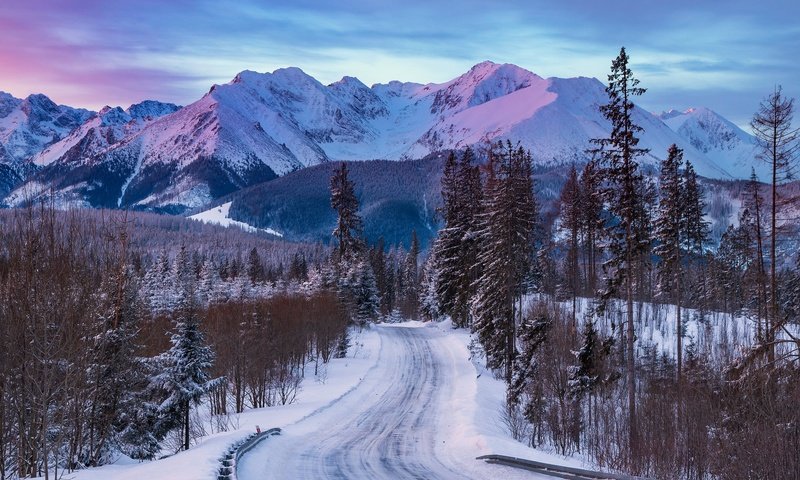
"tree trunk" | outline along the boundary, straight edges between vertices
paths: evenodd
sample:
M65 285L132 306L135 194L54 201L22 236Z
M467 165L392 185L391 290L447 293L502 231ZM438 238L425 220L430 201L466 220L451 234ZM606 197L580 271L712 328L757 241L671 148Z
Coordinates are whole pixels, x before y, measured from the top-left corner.
M626 254L626 315L627 319L626 338L626 366L627 372L628 394L629 432L629 442L632 458L635 458L636 440L637 442L636 419L636 414L634 356L635 352L634 347L633 285L631 274L632 252L629 244ZM630 227L628 227L628 238L631 238Z
M777 197L777 173L778 165L777 142L778 135L776 122L774 128L773 145L772 180L771 230L771 235L770 258L771 263L770 280L771 298L770 325L768 329L768 360L771 365L774 361L775 357L774 342L774 327L778 323L776 265L776 246L777 228L776 219Z
M681 305L682 301L681 292L681 263L680 254L678 254L675 277L676 289L676 318L677 322L676 326L677 338L677 389L678 397L680 397L682 382L682 365L683 333L682 328Z
M184 406L184 446L183 444L184 450L189 450L190 434L190 415L189 417L190 409L190 405L187 399Z

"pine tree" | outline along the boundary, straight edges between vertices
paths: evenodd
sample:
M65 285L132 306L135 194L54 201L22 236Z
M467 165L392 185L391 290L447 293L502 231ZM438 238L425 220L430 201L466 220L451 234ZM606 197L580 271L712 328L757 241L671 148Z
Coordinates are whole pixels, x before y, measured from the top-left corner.
M353 309L356 323L364 325L371 321L375 321L379 314L379 302L378 291L372 267L368 261L361 260L352 267L348 276L348 289L353 300Z
M393 305L393 299L390 290L393 285L393 279L389 280L391 267L387 267L387 256L385 252L385 241L381 236L374 246L370 249L369 256L371 267L375 280L376 290L379 301L381 315L386 315L390 312Z
M617 58L613 60L606 90L610 102L600 107L601 112L610 122L612 127L611 136L593 141L597 148L592 151L601 166L600 174L604 179L605 184L602 188L604 201L614 220L607 225L610 257L604 266L606 273L606 287L602 297L605 301L620 290L626 305L625 353L628 396L629 436L630 447L634 449L637 442L636 401L634 343L635 336L633 303L635 263L649 244L646 231L642 229L643 222L638 221L643 211L641 198L643 177L639 170L638 158L648 153L648 149L638 148L638 135L644 130L633 122L634 105L632 99L645 93L629 67L629 58L623 46Z
M363 223L358 213L358 201L356 197L354 184L349 178L347 163L342 162L339 168L335 170L330 182L331 200L331 205L337 213L337 224L332 234L337 239L338 245L335 259L337 264L363 253L364 243L362 239Z
M693 263L698 264L701 272L705 272L705 246L708 242L709 230L709 224L704 219L706 207L703 197L703 193L692 164L688 161L684 172L684 185L685 249L691 254L690 259ZM707 300L707 294L705 288L705 275L701 274L700 281L691 289L695 302L700 305L701 315L704 311Z
M437 260L435 256L437 250L431 249L428 257L423 264L420 282L419 311L423 319L430 321L436 321L442 316L441 309L438 300L438 277Z
M407 318L416 319L419 311L420 283L418 262L419 254L419 243L415 229L412 233L410 247L402 265L402 269L397 276L398 284L402 287L402 304L403 308L402 312Z
M684 172L684 197L685 209L684 213L685 219L685 239L686 243L685 248L691 253L697 257L701 257L703 254L704 246L707 242L709 234L709 223L704 218L706 208L701 187L697 179L697 175L691 163L687 162Z
M591 393L600 379L599 368L600 367L598 357L602 347L599 343L598 333L592 319L587 319L583 327L583 342L580 349L576 355L578 363L570 373L570 387L572 395L578 397Z
M770 363L774 361L775 353L773 345L775 333L783 322L778 317L777 250L778 222L777 224L778 192L779 184L793 177L800 145L800 128L794 128L792 124L794 105L794 99L785 97L779 85L760 105L750 124L760 149L759 158L770 166L771 174L770 248L770 286L769 325L766 332L767 351Z
M176 310L173 315L174 329L170 339L172 347L162 356L163 370L155 382L165 391L166 397L160 404L158 409L162 424L168 429L180 427L183 435L183 450L188 449L190 440L190 411L192 404L197 405L203 397L220 383L222 379L211 379L209 372L213 364L214 356L212 349L205 341L205 337L200 328L199 312L192 291L184 288Z
M250 251L248 255L246 271L249 279L252 285L263 283L266 279L266 273L260 256L255 246Z
M434 245L436 253L438 276L438 302L443 313L450 315L455 327L466 327L469 323L469 300L474 294L473 284L478 274L477 250L478 246L476 237L477 223L477 215L480 208L481 190L479 168L473 164L473 153L468 147L458 161L454 153L450 154L445 164L441 184L444 204L441 211L445 222Z
M572 315L573 329L576 325L577 296L580 294L581 276L579 261L579 235L582 229L582 220L583 220L580 184L576 168L573 164L569 171L567 180L560 194L560 228L567 233L568 237L567 253L564 268L565 287L572 300Z
M586 274L588 291L589 295L595 295L597 275L596 269L597 263L599 236L603 222L602 218L603 204L600 188L601 180L597 170L596 162L590 161L585 165L580 178L580 187L581 223L584 241L585 270Z
M487 365L491 368L504 369L507 385L511 385L514 360L517 352L515 344L517 316L521 313L520 304L534 256L533 239L537 213L533 192L531 158L530 153L507 142L506 146L500 143L492 153L489 161L480 230L481 246L479 258L482 271L472 303L474 321L473 328L483 346L487 356Z
M142 295L154 312L160 312L168 310L174 302L174 279L171 272L170 260L166 251L162 251L150 267L145 274L142 287L143 292Z
M124 254L120 264L104 283L104 301L89 348L90 361L87 373L89 396L90 401L86 429L87 440L86 445L88 450L84 452L80 461L86 465L95 466L104 464L107 456L116 449L128 450L129 446L122 437L128 418L137 407L136 388L141 387L145 372L138 358L139 349L137 337L143 312L138 296L138 286L135 280L135 275L125 263Z
M749 217L751 221L745 224L752 225L753 234L754 234L756 266L757 269L755 281L757 296L756 305L757 303L757 340L761 343L764 339L764 333L768 327L763 324L767 319L766 310L767 306L766 271L764 257L762 219L762 212L764 200L760 192L760 183L753 167L751 171L751 176L747 186L744 202L745 209L751 213Z
M665 295L671 294L676 307L677 345L677 375L679 389L681 384L682 350L681 294L682 260L681 251L684 245L687 234L687 213L688 199L685 195L685 189L679 171L683 163L683 151L673 144L669 149L667 158L661 163L661 169L659 181L659 205L658 216L655 223L655 237L658 243L654 251L660 258L658 266L658 292Z
M181 244L178 252L175 258L172 273L173 280L172 283L175 289L174 293L176 303L185 291L194 291L195 286L196 276L194 271L190 254L185 244Z

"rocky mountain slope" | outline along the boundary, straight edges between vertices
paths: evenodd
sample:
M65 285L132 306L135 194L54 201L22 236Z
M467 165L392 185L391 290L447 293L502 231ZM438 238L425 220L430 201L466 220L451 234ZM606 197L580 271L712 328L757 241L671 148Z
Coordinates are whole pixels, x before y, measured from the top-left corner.
M176 213L201 208L219 197L302 168L334 160L401 159L419 158L442 150L485 145L494 140L509 139L531 149L538 165L549 166L585 161L590 139L608 135L610 127L597 108L607 101L602 82L591 78L545 79L516 65L481 62L459 77L440 85L392 82L369 87L351 76L326 86L297 68L280 69L270 73L241 72L229 84L213 86L200 100L178 110L155 103L133 109L106 109L93 117L88 111L79 126L31 149L23 183L5 199L7 204L16 205L43 195L54 196L61 204L152 209ZM655 165L673 142L681 146L700 174L712 178L735 178L749 175L748 149L752 143L748 135L711 111L700 109L660 117L636 108L636 122L646 129L641 144L652 151L645 161Z
M689 143L694 148L719 165L723 165L726 171L736 178L749 178L753 168L762 179L766 179L767 171L766 163L755 161L755 153L756 145L754 137L712 110L701 108L691 108L682 112L671 110L660 114L659 118Z
M0 92L0 194L5 196L11 188L29 175L32 170L29 159L45 147L63 138L93 115L90 111L56 104L43 94L31 95L23 99L16 98L4 92Z

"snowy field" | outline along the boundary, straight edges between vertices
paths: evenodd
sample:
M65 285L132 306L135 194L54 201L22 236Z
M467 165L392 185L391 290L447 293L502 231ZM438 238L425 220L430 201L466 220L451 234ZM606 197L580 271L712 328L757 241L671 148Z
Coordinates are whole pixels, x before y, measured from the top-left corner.
M240 228L248 232L263 232L283 238L283 234L270 228L264 229L258 229L246 223L231 219L229 213L232 202L228 202L223 204L188 217L188 218L209 224L213 224L228 227L232 226Z

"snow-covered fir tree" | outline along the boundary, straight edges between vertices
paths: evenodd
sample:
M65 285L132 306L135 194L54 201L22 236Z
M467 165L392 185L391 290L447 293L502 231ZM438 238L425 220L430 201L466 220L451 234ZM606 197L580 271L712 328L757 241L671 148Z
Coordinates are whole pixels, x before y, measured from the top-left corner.
M171 347L161 358L163 371L155 378L155 383L163 390L166 396L157 409L162 423L167 429L180 428L182 433L182 449L189 449L191 431L190 412L192 405L197 405L205 394L220 383L222 379L212 379L209 373L214 361L214 353L206 341L200 326L200 320L197 303L192 290L183 288L177 307L173 313L174 328L170 338Z
M449 315L455 327L464 327L469 325L469 302L475 291L474 284L479 271L477 230L482 194L479 168L473 164L474 160L472 150L467 148L458 161L455 154L451 152L446 162L441 182L443 203L441 211L444 223L434 244L438 282L437 287L438 302L443 314Z
M497 145L489 160L483 207L480 219L480 251L481 275L477 282L477 291L471 302L473 318L473 328L486 352L488 367L496 369L504 369L507 384L511 384L513 363L517 352L515 343L517 318L521 313L521 301L534 257L533 240L537 211L533 191L532 169L530 153L509 143Z
M629 66L629 57L624 47L612 62L606 90L609 102L600 107L601 112L612 125L610 137L591 140L597 146L592 152L599 167L599 172L603 179L602 193L605 206L614 219L606 224L606 234L609 240L609 258L604 265L606 283L602 298L606 300L619 293L625 300L626 309L625 320L625 353L628 395L629 441L632 446L637 443L634 332L634 275L635 263L650 243L649 235L641 216L644 211L642 195L644 178L639 169L639 158L647 154L648 150L638 146L642 128L633 121L634 97L642 95L646 90L640 87Z

